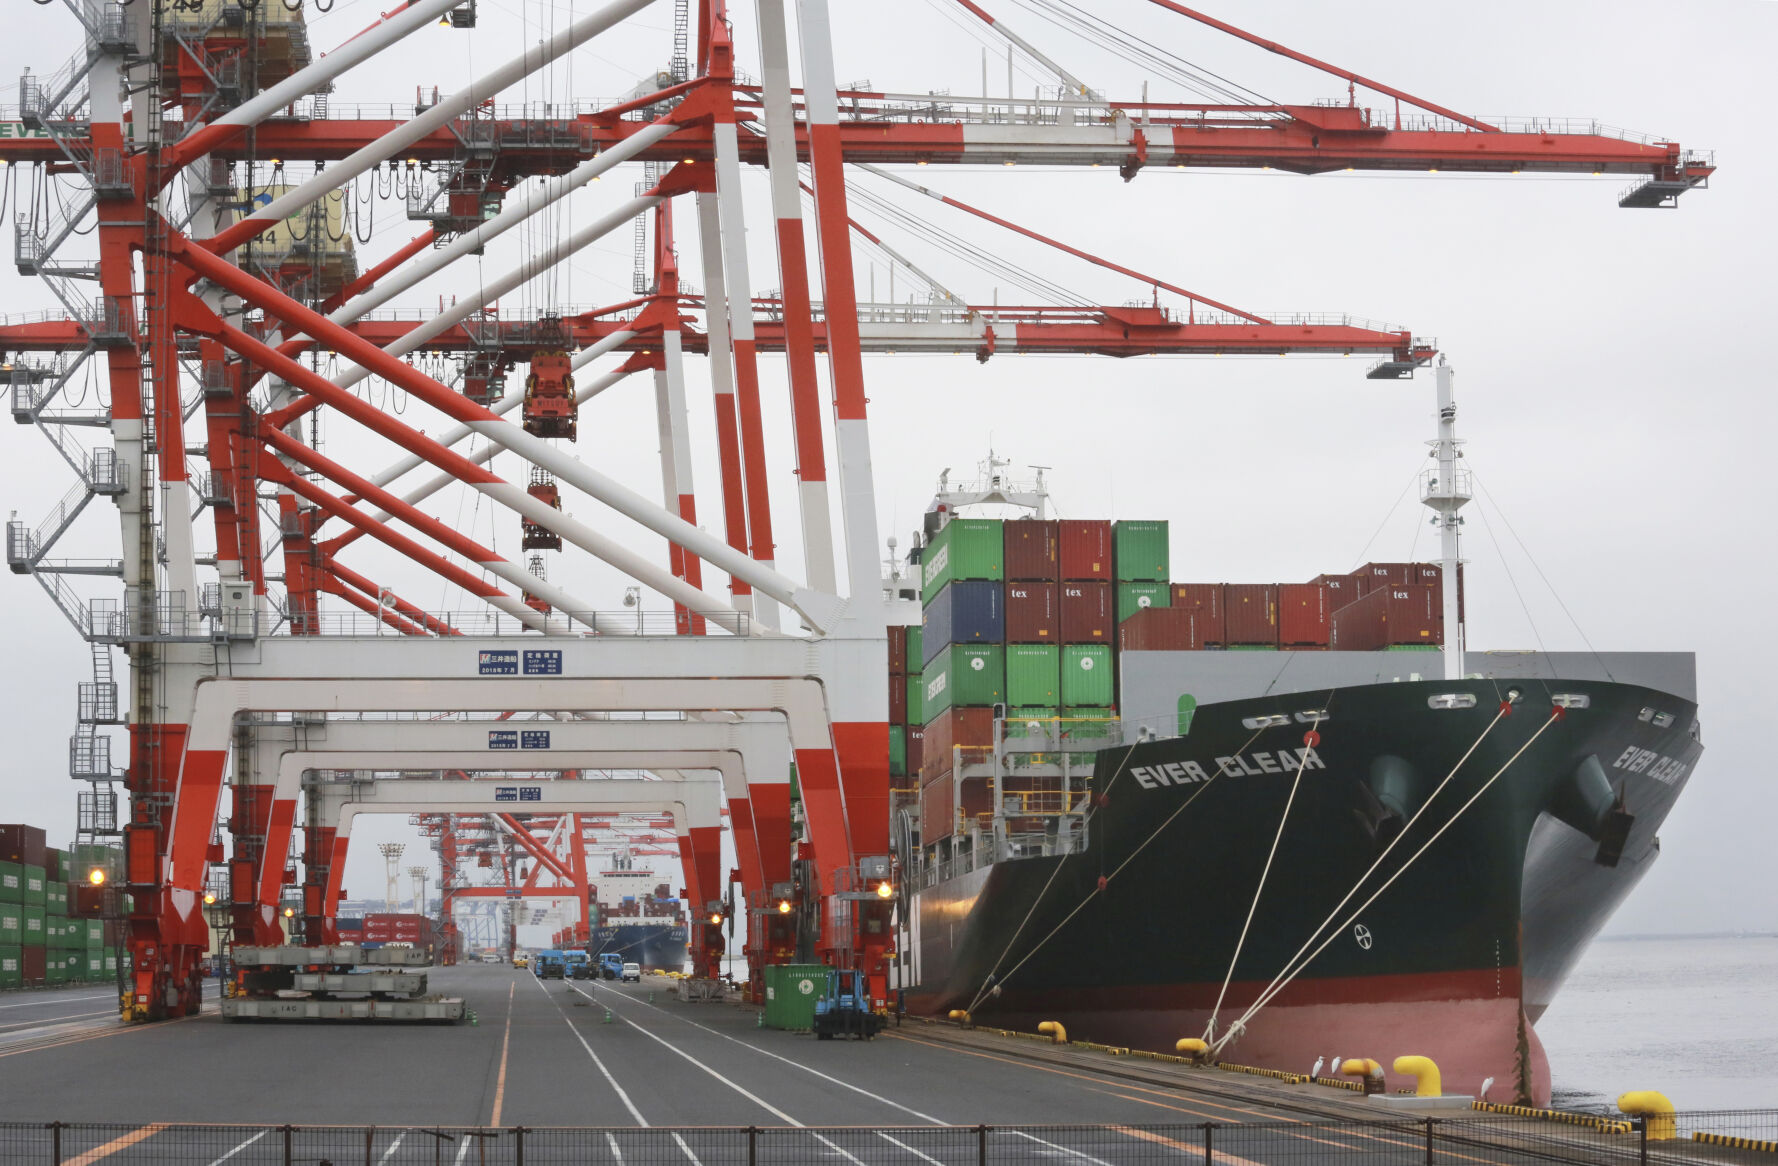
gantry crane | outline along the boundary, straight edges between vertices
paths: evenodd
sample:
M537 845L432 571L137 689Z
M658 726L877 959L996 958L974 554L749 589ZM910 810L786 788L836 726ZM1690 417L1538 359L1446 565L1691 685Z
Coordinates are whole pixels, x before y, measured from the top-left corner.
M133 967L125 1013L144 1020L196 1010L198 959L209 936L193 905L221 859L237 939L263 938L264 840L291 811L250 780L235 784L231 860L212 841L233 720L211 709L218 674L288 701L248 649L282 638L329 639L417 685L433 680L406 646L463 640L501 675L504 634L649 638L647 620L589 602L540 556L567 544L603 560L676 605L669 632L698 639L654 654L645 679L722 685L699 713L759 716L787 685L823 678L833 707L791 727L808 852L793 850L785 775L729 796L734 826L758 855L750 903L795 886L809 947L866 976L880 1001L890 928L859 925L889 907L849 890L889 854L883 641L864 352L1161 354L1362 353L1380 356L1372 376L1403 377L1434 355L1430 340L1347 317L1258 315L1020 227L1007 216L934 194L952 210L1059 246L1145 286L1147 303L988 305L935 290L929 311L858 302L852 255L855 224L847 166L862 183L902 166L1105 167L1129 182L1203 168L1622 175L1634 180L1620 207L1669 207L1714 172L1709 156L1593 123L1485 118L1459 113L1164 0L1151 0L1182 18L1345 81L1345 101L1179 103L1105 97L970 0L960 6L1057 74L1053 93L955 98L838 86L825 0L798 3L804 90L793 90L783 0L756 3L762 80L740 77L725 3L702 0L674 66L619 103L537 116L498 105L500 91L648 6L650 0L613 0L452 93L423 93L411 117L352 109L333 83L434 22L476 27L473 2L412 0L324 55L312 52L299 6L149 5L72 3L86 41L70 68L23 83L18 133L0 139L0 161L27 167L38 192L65 181L79 189L68 209L36 196L17 232L15 262L60 301L41 317L0 323L16 418L43 431L79 479L72 495L43 524L9 523L8 565L36 577L80 633L106 654L70 767L92 785L92 831L125 837ZM405 292L625 162L649 167L638 194L450 303L404 317L385 308ZM664 458L659 504L564 450L586 400L644 369L655 376ZM462 819L427 820L442 849L498 867L497 887L458 886L447 871L444 903L486 892L520 896L544 874L584 892L585 823L548 827L575 840L553 850L522 819L498 814L487 834ZM517 317L499 308L504 296L641 215L652 229L648 281L628 301ZM800 579L775 563L758 355L786 354L804 557ZM724 532L698 528L686 425L685 356L709 358ZM519 564L428 512L423 503L445 485L464 485L518 517L536 562ZM378 261L357 254L339 191L361 180L394 190L421 231ZM434 613L344 560L366 535L495 613ZM767 166L781 293L758 301L745 249L741 167ZM120 555L97 565L52 557L55 542L94 497L117 503ZM670 544L664 565L560 509L560 486L574 486ZM329 456L313 436L322 412L398 443L409 455L381 469ZM114 644L129 655L130 758L118 770L91 731L119 717L100 699ZM340 875L318 826L304 853L307 934L327 935ZM446 418L425 432L353 392L375 376ZM674 208L694 208L702 254L697 293L679 279ZM71 404L67 389L88 363L103 370L105 406ZM840 576L827 475L833 461L846 557ZM799 622L809 649L793 666L772 652ZM486 468L502 447L529 464L517 483ZM131 794L125 819L97 812L120 778ZM122 593L89 600L70 581L113 578ZM97 257L66 255L87 222L96 224ZM208 510L215 554L199 556L193 517ZM481 708L439 686L435 713ZM569 677L522 708L556 710ZM807 157L810 235L805 233L797 159ZM730 579L724 597L703 588L704 563ZM425 463L435 475L419 487L395 484ZM835 451L825 450L823 409L832 408ZM108 432L111 444L90 450L76 435ZM829 362L830 398L816 381L821 356ZM525 393L499 392L524 367ZM756 959L788 958L775 939Z

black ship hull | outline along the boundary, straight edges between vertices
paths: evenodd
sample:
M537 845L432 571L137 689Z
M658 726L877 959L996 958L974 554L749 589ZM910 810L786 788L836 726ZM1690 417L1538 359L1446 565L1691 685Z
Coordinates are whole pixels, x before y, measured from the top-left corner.
M644 971L683 971L689 957L687 927L681 922L637 922L631 923L606 924L594 928L587 950L595 962L605 953L617 954L626 962L637 962Z
M1700 755L1694 703L1647 688L1595 681L1467 681L1363 685L1199 706L1185 736L1106 749L1097 754L1084 847L978 864L943 847L913 898L908 1007L931 1014L969 1008L977 1022L1024 1028L1057 1019L1073 1038L1171 1052L1177 1038L1227 1033L1303 955L1310 958L1219 1050L1223 1060L1305 1073L1323 1057L1428 1055L1442 1066L1447 1089L1473 1093L1492 1077L1491 1097L1548 1102L1548 1064L1532 1027L1583 950L1658 854L1657 831ZM1510 686L1519 698L1500 716ZM1295 799L1272 847L1294 785Z

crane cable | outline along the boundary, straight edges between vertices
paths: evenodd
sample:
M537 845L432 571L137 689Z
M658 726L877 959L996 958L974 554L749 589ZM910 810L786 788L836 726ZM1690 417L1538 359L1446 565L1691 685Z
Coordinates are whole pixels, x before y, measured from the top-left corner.
M1207 1022L1204 1040L1209 1043L1214 1041L1215 1023L1249 931L1272 866L1312 749L1321 742L1318 728L1324 709L1317 711L1310 727L1303 735L1305 748L1301 751L1298 768L1293 781L1244 923L1236 944L1215 1004Z
M1351 923L1378 898L1428 850L1518 759L1551 725L1564 718L1566 711L1561 705L1553 705L1550 716L1502 766L1482 784L1470 798L1398 869L1312 952L1292 969L1276 978L1231 1026L1228 1032L1212 1046L1212 1055L1219 1053L1222 1048L1244 1031L1247 1022L1255 1015L1293 980L1330 944L1344 931L1346 925ZM1446 778L1447 783L1474 750L1500 720L1509 714L1510 702L1503 701L1500 711L1470 750ZM1362 877L1340 905L1345 903L1363 882ZM1322 923L1322 929L1338 914L1340 906ZM1424 804L1414 817L1416 821L1425 808ZM1408 832L1405 826L1397 841ZM1367 871L1365 878L1377 867L1373 864L1371 871ZM1292 963L1298 958L1293 955ZM1379 855L1378 864L1383 860ZM1321 927L1314 933L1319 934Z

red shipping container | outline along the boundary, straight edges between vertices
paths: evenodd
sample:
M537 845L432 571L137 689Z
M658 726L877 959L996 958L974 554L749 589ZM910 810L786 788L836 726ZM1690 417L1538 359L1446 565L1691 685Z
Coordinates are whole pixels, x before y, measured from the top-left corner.
M908 713L908 686L904 676L892 675L888 686L889 694L889 723L893 725L905 725Z
M920 796L921 838L923 843L929 843L951 836L955 831L955 817L951 776L947 773L939 779L923 785Z
M1411 582L1441 587L1442 583L1442 569L1440 565L1431 563L1416 563L1410 565ZM1458 575L1458 596L1459 620L1465 618L1465 575L1460 565ZM1442 589L1438 601L1442 605Z
M1199 650L1204 646L1199 630L1200 612L1190 609L1151 607L1140 610L1118 626L1120 651L1174 651Z
M1231 645L1252 646L1276 645L1278 641L1277 612L1277 586L1266 584L1231 584L1226 585L1224 591L1226 643Z
M23 983L28 986L36 986L44 983L46 975L46 949L41 946L26 945L21 950L21 968Z
M1059 520L1058 527L1060 581L1110 581L1112 577L1112 525L1108 520Z
M908 725L906 732L906 762L908 774L918 777L920 775L924 752L924 725Z
M1064 582L1059 586L1060 630L1063 644L1088 643L1113 643L1116 624L1114 590L1110 583L1088 582Z
M1326 646L1329 641L1329 622L1331 614L1330 591L1322 584L1308 583L1304 584L1280 584L1278 588L1278 641L1281 646Z
M45 864L46 836L43 829L23 824L0 825L0 861L42 868Z
M1010 581L1052 581L1058 579L1059 565L1058 524L1054 521L1023 519L1006 522L1003 529L1005 578Z
M1055 582L1013 581L1006 585L1005 622L1007 643L1060 643L1060 622L1058 586Z
M1171 606L1176 609L1192 610L1197 614L1196 633L1203 645L1220 645L1226 641L1225 584L1176 584L1171 585Z
M1443 645L1442 611L1437 588L1422 584L1379 587L1334 614L1331 623L1330 646L1336 650L1355 651L1372 651L1399 645Z
M907 627L898 625L887 627L889 672L891 676L905 675L907 670ZM892 690L897 686L891 684Z
M1413 577L1416 564L1410 563L1367 563L1354 574L1360 579L1360 588L1361 596L1383 585L1406 585L1414 581Z
M1324 574L1317 576L1309 582L1325 587L1328 592L1328 604L1330 614L1361 597L1364 591L1359 574Z
M965 747L965 764L990 761L993 747L994 716L991 708L951 708L926 723L922 754L922 782L930 782L951 771L954 764L954 746Z

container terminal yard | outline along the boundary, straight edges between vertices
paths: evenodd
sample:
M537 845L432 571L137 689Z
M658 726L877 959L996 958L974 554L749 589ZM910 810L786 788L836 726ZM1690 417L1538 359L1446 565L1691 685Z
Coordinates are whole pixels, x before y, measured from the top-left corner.
M1430 336L1345 315L1251 311L1017 223L1017 200L987 208L944 194L945 174L1014 167L1028 185L1095 168L1131 183L1184 181L1177 171L1615 177L1601 216L1691 206L1717 169L1709 152L1594 121L1481 117L1169 0L1128 0L1178 37L1287 63L1301 89L1279 102L1070 3L934 1L982 49L980 96L838 77L829 0L628 0L560 5L539 25L492 0L40 0L30 19L74 31L74 54L26 69L0 127L20 286L41 306L0 320L15 433L69 482L8 519L6 557L89 661L68 743L73 820L0 826L0 1162L237 1162L1710 1162L1778 1160L1778 1113L1691 1111L1632 1087L1607 1115L1557 1111L1537 1022L1592 939L1660 854L1658 829L1706 754L1691 652L1496 652L1467 641L1462 508L1476 496L1458 432L1457 366ZM1364 357L1344 375L1436 398L1418 494L1437 533L1430 557L1259 583L1242 563L1206 568L1154 496L1128 514L1058 518L1048 492L1071 468L1020 469L992 450L974 478L945 469L912 524L877 490L875 465L947 453L873 446L871 415L895 408L893 357L1080 356L1109 395L1112 357ZM1097 304L1012 255L1095 266L1137 297ZM467 73L386 102L431 47L472 45ZM961 260L993 283L950 290L927 251ZM425 843L373 842L360 818L402 818ZM1128 68L1085 81L1068 64L1084 43ZM612 417L648 383L654 415L622 434ZM790 403L780 426L761 393L781 358ZM576 303L592 267L621 295ZM347 894L348 856L386 885Z

